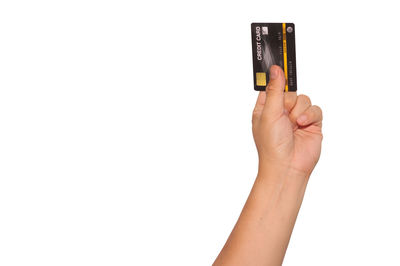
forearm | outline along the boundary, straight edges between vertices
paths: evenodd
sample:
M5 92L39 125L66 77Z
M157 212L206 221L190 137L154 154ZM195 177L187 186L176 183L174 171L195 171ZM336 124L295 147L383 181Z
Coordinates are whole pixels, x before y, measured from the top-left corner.
M222 265L281 265L289 242L290 236L294 226L297 215L301 205L309 176L287 168L278 168L275 166L263 166L260 169L250 194L237 223L234 228L228 240L214 264L215 266Z

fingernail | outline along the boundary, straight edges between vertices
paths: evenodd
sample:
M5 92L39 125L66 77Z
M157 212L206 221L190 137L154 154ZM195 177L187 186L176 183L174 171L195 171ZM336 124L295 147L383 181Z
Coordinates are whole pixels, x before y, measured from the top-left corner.
M298 117L297 121L299 124L303 124L305 121L306 123L307 117L306 115L300 115L302 116Z
M270 79L276 79L278 75L278 71L276 67L271 67L270 70Z

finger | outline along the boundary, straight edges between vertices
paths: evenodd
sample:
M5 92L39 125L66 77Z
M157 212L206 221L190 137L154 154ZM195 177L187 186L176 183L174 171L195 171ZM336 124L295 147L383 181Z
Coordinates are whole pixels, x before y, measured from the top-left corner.
M297 97L297 92L288 91L290 92L284 92L284 104L285 110L287 110L289 114L291 112L296 103Z
M266 88L266 94L267 92L266 99L263 113L270 117L278 117L283 113L284 109L284 95L285 79L283 71L281 67L277 65L272 65L270 68L270 79L268 84Z
M297 98L296 103L289 115L290 120L295 124L297 119L307 108L311 106L311 101L309 97L305 95L299 95Z
M321 108L319 106L313 105L306 109L297 119L297 121L298 125L302 126L306 126L311 124L315 124L317 125L322 124L322 121L323 117Z
M259 118L261 115L263 111L265 103L266 97L266 92L264 91L260 91L254 108L253 113L253 119Z

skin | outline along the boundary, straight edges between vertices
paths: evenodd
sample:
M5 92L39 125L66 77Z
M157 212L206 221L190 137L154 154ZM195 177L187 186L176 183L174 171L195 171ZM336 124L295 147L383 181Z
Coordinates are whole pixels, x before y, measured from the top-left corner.
M304 195L310 175L320 157L322 137L322 112L320 107L311 104L310 97L303 95L298 95L294 92L284 92L285 82L284 72L279 66L273 65L270 69L270 81L265 91L260 92L253 112L252 123L253 134L259 157L258 173L252 189L238 220L226 243L215 261L213 266L227 265L276 266L282 264L290 238Z

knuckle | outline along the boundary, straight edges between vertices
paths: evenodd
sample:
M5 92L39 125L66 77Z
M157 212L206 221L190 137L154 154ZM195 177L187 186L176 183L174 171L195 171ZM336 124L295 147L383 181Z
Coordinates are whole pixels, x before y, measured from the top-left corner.
M311 104L311 100L309 96L302 94L301 93L298 97L298 101L299 100L304 103L309 104Z
M279 82L278 84L274 79L274 81L270 81L267 85L266 87L266 91L272 91L279 90L280 88Z
M323 113L321 108L317 105L314 105L314 107L316 111L321 117L322 118L323 117Z
M267 92L274 89L274 84L271 82L269 82L266 87L266 90Z

